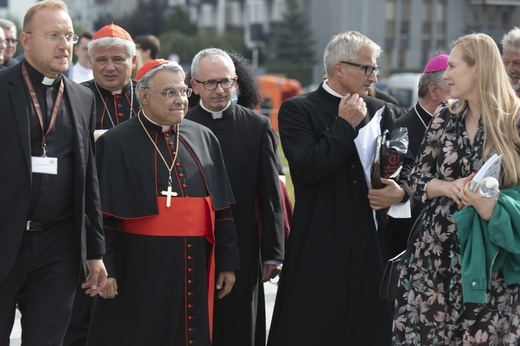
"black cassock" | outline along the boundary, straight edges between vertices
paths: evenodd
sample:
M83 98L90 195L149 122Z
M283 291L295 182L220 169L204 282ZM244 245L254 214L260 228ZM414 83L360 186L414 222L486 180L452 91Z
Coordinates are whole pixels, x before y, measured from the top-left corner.
M290 168L295 191L295 207L287 251L277 293L268 343L269 346L297 345L302 346L331 345L338 346L391 345L392 313L391 303L379 298L379 286L388 254L387 243L375 229L374 221L367 197L368 190L362 167L354 142L357 132L348 122L337 116L340 98L328 93L321 85L316 91L288 99L282 106L279 113L280 140ZM366 97L367 115L358 128L365 126L378 109L388 104L377 99ZM394 117L387 106L381 122L383 128L392 128Z
M216 272L239 269L238 246L229 204L233 199L217 140L209 130L186 119L180 125L180 140L178 149L176 133L173 129L163 134L161 127L152 124L140 115L110 130L97 140L97 162L108 249L104 259L110 277L116 277L118 286L118 295L113 299L96 298L87 345L210 345L207 291L207 269L211 245L204 236L156 236L131 234L117 230L121 224L121 220L152 217L158 213L158 196L167 189L168 172L164 163L143 128L139 118L160 150L168 165L172 164L173 152L177 152L178 156L172 176L172 190L178 193L177 198L210 196L215 212L215 230ZM186 218L194 217L187 213Z
M101 87L92 79L81 84L92 90L95 96L96 104L96 129L109 129L120 124L133 117L138 113L140 106L136 96L136 89L135 91L136 82L131 80L123 87L119 93L114 93Z
M214 341L216 346L245 346L265 344L265 306L263 285L261 281L261 268L264 260L283 260L284 240L283 212L279 190L279 182L275 150L276 139L268 118L244 107L232 103L223 113L221 119L213 119L211 114L198 105L187 113L186 118L197 122L209 128L219 140L236 203L232 207L233 217L235 221L240 253L241 270L237 275L235 286L228 299L215 302L215 336ZM261 219L261 228L259 224L259 215Z

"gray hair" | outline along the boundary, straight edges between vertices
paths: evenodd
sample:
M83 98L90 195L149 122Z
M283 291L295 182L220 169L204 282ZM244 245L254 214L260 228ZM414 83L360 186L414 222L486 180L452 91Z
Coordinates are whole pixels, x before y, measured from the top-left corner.
M345 60L352 60L356 59L361 48L364 47L368 48L376 59L378 58L383 51L381 47L364 35L356 31L347 31L333 36L327 45L324 53L323 60L326 76L328 76L333 70L334 65L339 61Z
M13 28L16 29L16 27L15 23L7 19L1 18L0 19L0 26L2 29L9 30Z
M520 52L520 27L514 27L514 28L504 35L501 41L502 46L504 50L508 49Z
M174 61L169 62L164 64L159 65L146 73L145 75L140 78L137 84L136 89L138 91L143 88L148 95L152 92L151 89L153 86L153 81L152 79L156 72L161 70L170 71L176 73L180 76L182 81L186 80L185 79L185 73L182 67L179 63ZM139 96L139 92L136 93L137 100L141 103Z
M195 56L192 61L191 68L191 77L195 79L197 77L200 60L205 57L209 57L212 63L214 61L213 57L218 56L222 56L228 63L232 67L235 74L235 67L233 61L227 52L218 48L208 48L198 52Z
M418 98L422 98L428 95L429 90L428 85L433 82L438 85L441 89L446 90L447 86L447 81L442 78L445 71L443 69L442 71L423 73L420 77L418 85Z
M88 52L91 57L96 46L101 46L99 47L106 48L119 47L124 46L129 56L132 58L136 55L136 44L132 41L117 37L101 37L103 38L96 39L89 42L88 47Z

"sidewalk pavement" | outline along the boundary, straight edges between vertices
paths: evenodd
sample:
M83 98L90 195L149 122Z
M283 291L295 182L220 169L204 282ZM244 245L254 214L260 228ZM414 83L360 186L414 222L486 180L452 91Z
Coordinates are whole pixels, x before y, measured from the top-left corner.
M268 330L270 325L272 312L273 310L276 293L277 287L275 283L268 282L264 284L266 307L266 323ZM11 335L10 342L10 346L21 346L21 336L20 319L20 315L18 311L16 311L16 317L14 326Z

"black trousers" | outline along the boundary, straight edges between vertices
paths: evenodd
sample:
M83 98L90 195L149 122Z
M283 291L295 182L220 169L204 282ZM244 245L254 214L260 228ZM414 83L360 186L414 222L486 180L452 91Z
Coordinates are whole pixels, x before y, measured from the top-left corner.
M8 346L10 336L14 321L16 306L21 311L22 340L23 346L61 346L69 321L79 275L80 263L79 243L74 228L74 220L56 224L45 230L37 231L24 231L23 239L18 256L12 271L4 281L0 283L0 346Z
M86 295L83 288L81 288L81 282L78 282L76 290L76 294L73 305L72 313L67 331L64 339L63 346L85 346L86 344L94 300L90 295Z

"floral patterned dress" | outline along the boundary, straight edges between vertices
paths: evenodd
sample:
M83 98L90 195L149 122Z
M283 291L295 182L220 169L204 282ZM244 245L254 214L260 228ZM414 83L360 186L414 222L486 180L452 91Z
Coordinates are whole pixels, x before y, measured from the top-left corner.
M415 197L427 204L421 227L415 238L410 241L399 282L399 294L395 304L395 312L393 324L393 345L520 345L520 326L519 285L506 285L500 273L493 273L492 285L488 290L486 304L464 303L462 295L461 278L461 260L457 229L452 215L460 209L452 199L445 197L426 200L426 185L431 179L436 178L449 181L468 176L482 166L482 148L484 135L481 123L473 143L469 142L464 123L466 111L454 117L444 105L438 108L427 131L414 169L410 177Z

